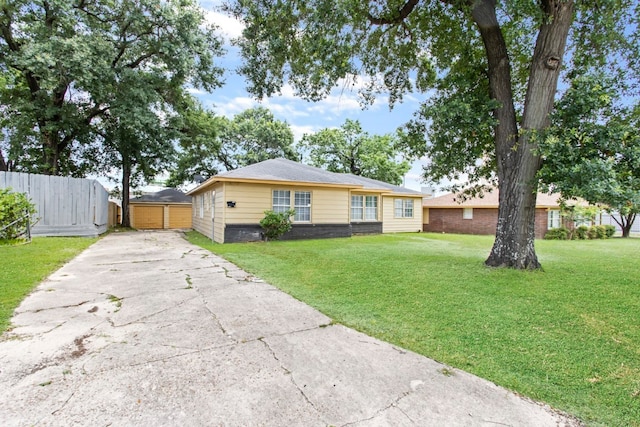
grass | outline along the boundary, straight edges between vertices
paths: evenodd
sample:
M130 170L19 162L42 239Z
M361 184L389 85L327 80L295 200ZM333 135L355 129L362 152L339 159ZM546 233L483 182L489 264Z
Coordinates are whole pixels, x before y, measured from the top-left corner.
M27 295L45 278L61 266L97 240L93 238L47 237L34 237L31 243L14 245L8 244L0 245L0 333L4 332L10 325L10 320L14 310Z
M188 233L189 240L220 255L325 313L337 322L490 380L500 385L574 415L592 426L640 426L640 239L615 239L595 241L537 241L535 246L545 271L528 272L486 268L483 264L493 242L492 237L430 234L382 235L337 239L217 245L198 233Z

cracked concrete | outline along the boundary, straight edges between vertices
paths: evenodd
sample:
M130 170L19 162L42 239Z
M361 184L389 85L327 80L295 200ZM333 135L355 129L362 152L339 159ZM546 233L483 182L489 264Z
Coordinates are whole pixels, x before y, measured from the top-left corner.
M0 338L0 424L4 426L58 425L271 426L573 426L579 423L540 404L522 398L487 381L333 323L331 319L224 260L185 241L178 232L133 232L109 234L44 281L17 309L12 320L14 328Z

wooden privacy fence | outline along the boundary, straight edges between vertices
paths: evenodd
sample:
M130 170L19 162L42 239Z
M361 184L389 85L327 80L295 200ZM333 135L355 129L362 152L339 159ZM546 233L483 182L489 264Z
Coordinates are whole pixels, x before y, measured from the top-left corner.
M10 187L13 191L27 194L36 207L38 220L31 230L31 235L50 236L96 236L106 231L108 227L108 193L96 180L11 172L0 172L0 188L6 188Z

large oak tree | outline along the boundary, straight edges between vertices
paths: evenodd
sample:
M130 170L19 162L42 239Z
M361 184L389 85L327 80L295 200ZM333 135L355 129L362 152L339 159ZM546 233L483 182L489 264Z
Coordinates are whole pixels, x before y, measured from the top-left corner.
M388 92L392 105L408 92L438 90L416 114L406 129L407 143L419 154L427 154L433 159L426 172L432 178L467 173L472 179L493 178L498 182L500 204L495 243L485 264L535 270L540 266L534 247L534 221L537 186L536 174L541 164L533 136L548 127L567 45L570 40L572 64L578 67L588 67L622 39L615 34L632 15L633 2L607 0L599 2L565 0L513 1L499 3L495 0L416 0L360 1L307 0L269 1L237 0L226 7L246 24L240 45L245 62L242 68L250 83L249 90L259 98L276 92L287 82L302 96L311 100L323 98L341 79L366 76L363 98L370 101L379 92Z
M113 122L117 113L151 107L159 112L176 101L175 94L181 86L188 84L210 90L219 85L222 70L215 66L214 59L221 51L221 42L205 24L203 13L195 0L3 0L0 5L0 98L5 119L1 124L3 140L0 167L57 175L82 175L95 164L85 161L98 147L105 122ZM157 101L133 107L133 100L148 100L153 98ZM130 98L120 95L128 90L146 92L133 94ZM127 102L126 107L117 103Z

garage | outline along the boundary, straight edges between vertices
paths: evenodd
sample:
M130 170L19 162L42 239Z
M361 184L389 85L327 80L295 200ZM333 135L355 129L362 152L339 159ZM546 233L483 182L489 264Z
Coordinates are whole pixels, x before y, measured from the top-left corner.
M140 229L189 229L192 225L191 197L186 195L179 190L171 189L167 189L154 193L146 194L136 198L130 199L130 204L131 224L133 228Z
M164 229L164 206L140 205L131 205L131 224L133 228L140 229Z
M174 205L169 207L169 228L174 229L182 229L191 228L192 224L192 211L191 204L185 206L178 206Z

